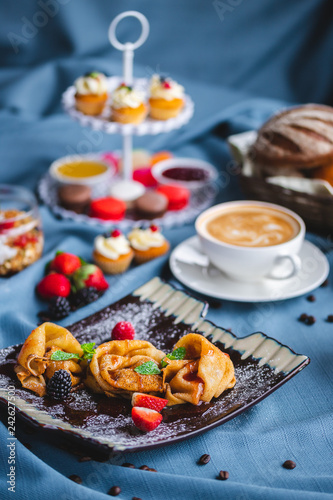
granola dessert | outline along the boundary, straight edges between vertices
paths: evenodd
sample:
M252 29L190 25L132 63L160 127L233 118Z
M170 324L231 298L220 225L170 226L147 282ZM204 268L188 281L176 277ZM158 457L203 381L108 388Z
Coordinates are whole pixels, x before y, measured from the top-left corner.
M0 210L0 276L4 276L14 274L22 270L40 258L43 248L44 239L39 219L32 216L23 211L12 209L8 210Z

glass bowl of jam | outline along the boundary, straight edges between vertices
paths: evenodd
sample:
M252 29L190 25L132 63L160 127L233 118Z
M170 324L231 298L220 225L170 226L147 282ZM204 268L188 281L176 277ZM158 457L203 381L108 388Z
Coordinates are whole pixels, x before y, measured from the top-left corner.
M42 254L44 240L39 211L37 201L33 193L24 187L0 184L0 277L9 276L19 272L40 258Z
M216 180L218 176L218 173L215 167L209 163L202 160L191 158L172 158L156 163L152 169L152 173L156 180L162 184L173 184L182 186L192 190L198 189Z

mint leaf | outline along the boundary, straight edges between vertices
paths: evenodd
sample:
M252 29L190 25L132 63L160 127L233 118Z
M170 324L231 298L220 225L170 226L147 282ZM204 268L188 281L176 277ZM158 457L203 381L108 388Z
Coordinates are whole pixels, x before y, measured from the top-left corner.
M79 355L74 353L70 353L64 352L60 350L57 350L52 354L50 359L53 361L64 361L72 359L80 359Z
M90 342L92 343L87 343L81 344L81 347L84 353L82 357L82 359L92 359L92 358L96 351L96 349L94 349L95 343L96 342Z
M154 361L148 361L135 368L134 367L134 371L140 374L148 375L159 374L162 372L160 370Z
M176 349L171 353L166 355L165 357L171 360L180 360L184 359L186 354L186 350L185 347L180 347ZM163 368L165 368L168 364L163 358L161 362L162 369Z

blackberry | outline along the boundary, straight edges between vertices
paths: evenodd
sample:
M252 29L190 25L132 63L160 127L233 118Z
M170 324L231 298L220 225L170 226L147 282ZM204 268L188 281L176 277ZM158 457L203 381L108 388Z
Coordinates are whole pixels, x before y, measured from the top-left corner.
M72 299L72 303L74 307L79 308L83 307L88 304L95 301L96 300L100 297L100 293L96 288L92 287L89 287L81 289L79 291L75 293Z
M56 371L50 380L47 386L47 393L51 398L59 400L65 399L69 394L72 387L71 375L68 371L61 369Z
M71 307L69 302L67 298L59 296L55 297L50 300L49 309L49 314L53 319L58 320L64 318L69 315L71 311Z

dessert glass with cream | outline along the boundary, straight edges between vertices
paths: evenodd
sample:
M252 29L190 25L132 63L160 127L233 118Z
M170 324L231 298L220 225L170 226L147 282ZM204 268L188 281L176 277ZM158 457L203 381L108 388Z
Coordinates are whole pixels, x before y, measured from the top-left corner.
M302 219L295 213L283 207L269 203L254 201L236 201L219 204L203 212L197 219L195 225L203 250L215 266L234 279L242 281L257 281L265 277L276 279L286 279L297 273L301 264L298 254L304 241L305 231L305 225Z
M6 185L0 185L0 276L8 276L16 273L22 270L40 258L43 248L44 240L40 217L36 198L30 191L22 187Z

